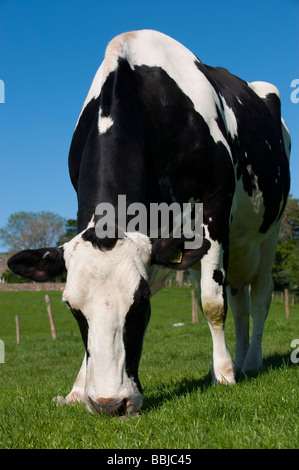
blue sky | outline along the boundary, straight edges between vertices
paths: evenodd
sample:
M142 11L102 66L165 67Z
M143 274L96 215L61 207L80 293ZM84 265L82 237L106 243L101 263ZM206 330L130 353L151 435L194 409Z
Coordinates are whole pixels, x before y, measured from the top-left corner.
M67 158L74 127L94 75L102 60L107 43L116 35L122 32L139 29L155 29L174 37L194 52L203 62L213 66L223 66L235 74L248 81L262 80L272 82L279 88L282 101L282 113L292 134L292 149L291 162L292 184L291 191L294 197L299 198L299 104L291 102L291 81L299 78L299 0L212 0L152 0L148 1L132 0L104 0L0 0L0 78L5 84L5 103L0 103L0 227L6 225L10 213L22 211L51 211L67 218L76 218L77 206L76 194L69 180Z

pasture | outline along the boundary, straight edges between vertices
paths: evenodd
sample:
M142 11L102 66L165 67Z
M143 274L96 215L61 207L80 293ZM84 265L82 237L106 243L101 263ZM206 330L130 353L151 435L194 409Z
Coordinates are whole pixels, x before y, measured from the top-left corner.
M298 396L299 374L299 364L292 363L290 359L292 339L299 338L299 306L290 306L290 318L286 320L283 304L273 301L266 324L263 342L264 365L261 372L250 377L239 374L237 386L231 387L212 386L210 372L212 352L212 342L208 326L200 311L198 323L192 325L190 288L163 288L152 300L152 315L145 340L139 375L144 390L144 402L140 417L125 419L90 414L79 404L72 406L57 406L51 401L54 396L67 394L70 390L80 367L84 352L83 346L77 325L66 305L61 303L61 292L49 292L57 331L57 339L52 341L44 298L45 292L0 292L0 338L5 342L5 363L0 363L0 448L41 448L56 449L60 448L135 449L161 449L244 448L248 449L283 448L298 448L299 404ZM227 312L226 337L230 353L234 357L234 328L231 313ZM20 315L21 343L17 346L15 336L15 315ZM184 326L172 327L177 322L183 322Z

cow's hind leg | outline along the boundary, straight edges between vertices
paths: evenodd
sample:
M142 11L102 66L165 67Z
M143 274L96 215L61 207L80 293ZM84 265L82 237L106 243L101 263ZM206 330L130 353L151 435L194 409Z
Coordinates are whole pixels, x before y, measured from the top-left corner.
M245 359L243 368L245 372L256 371L262 367L262 340L264 324L267 317L271 301L273 287L272 268L276 252L279 230L279 226L276 231L267 239L262 244L260 248L260 262L257 274L251 285L251 313L253 321L251 340L249 348Z
M226 292L225 285L225 274L223 262L223 251L221 245L217 242L212 242L211 247L208 253L201 261L201 292L200 305L204 315L208 322L212 336L213 344L213 353L212 374L213 382L223 384L234 384L235 380L234 367L226 345L224 333L224 327L227 310Z
M249 326L250 304L249 291L248 286L246 286L238 289L234 289L230 287L227 288L227 292L230 306L232 311L235 327L236 340L235 355L235 369L240 371L242 370L249 347Z

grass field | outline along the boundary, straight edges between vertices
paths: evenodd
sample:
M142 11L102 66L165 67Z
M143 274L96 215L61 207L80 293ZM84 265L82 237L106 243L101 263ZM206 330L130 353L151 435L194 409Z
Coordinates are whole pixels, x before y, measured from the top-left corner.
M163 288L152 300L152 317L147 332L140 367L140 378L144 391L144 403L140 417L122 420L117 417L91 415L79 404L72 406L57 406L51 402L54 396L67 394L70 390L80 367L84 352L76 322L61 300L61 292L49 292L57 330L57 339L52 341L44 298L45 292L0 292L0 338L5 342L5 363L0 363L0 448L64 448L132 449L271 448L298 448L299 404L298 388L299 382L299 364L294 364L290 361L291 341L299 336L299 306L290 307L290 319L286 320L283 306L277 302L272 304L265 330L263 343L264 363L262 371L253 377L238 376L238 386L230 387L212 386L210 373L212 344L208 325L200 313L198 324L191 324L191 309L190 288ZM229 311L226 326L226 337L230 352L234 357L234 330L232 318ZM20 315L21 343L17 346L15 338L15 316ZM173 327L176 322L183 322L185 326Z

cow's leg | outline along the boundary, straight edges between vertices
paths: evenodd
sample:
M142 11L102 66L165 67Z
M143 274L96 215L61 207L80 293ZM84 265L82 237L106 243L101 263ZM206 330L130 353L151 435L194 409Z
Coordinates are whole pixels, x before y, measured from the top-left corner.
M86 354L85 354L81 367L71 391L65 398L59 396L53 399L53 401L55 401L60 404L68 404L76 402L84 402L84 391L85 387L86 369Z
M231 384L235 384L234 368L231 358L226 346L224 331L224 327L227 309L225 282L225 273L223 259L223 250L221 245L215 241L211 241L211 246L207 255L204 256L201 261L201 297L200 302L203 313L208 322L212 336L213 344L213 354L212 375L214 383Z
M258 271L251 285L251 313L253 321L251 341L245 360L243 368L245 372L255 371L260 369L262 366L262 338L265 321L267 317L271 301L273 286L272 271L272 267L276 252L279 230L279 226L276 231L260 245L260 261Z
M228 297L234 320L236 337L235 360L235 370L242 370L247 352L249 347L249 326L250 304L249 292L248 285L244 287L240 288L236 291L230 287L227 288Z

